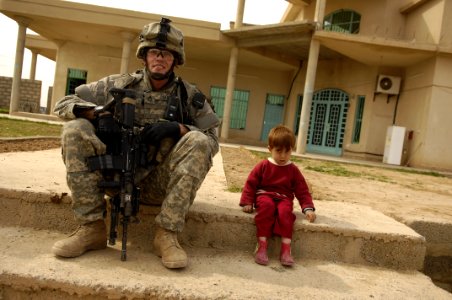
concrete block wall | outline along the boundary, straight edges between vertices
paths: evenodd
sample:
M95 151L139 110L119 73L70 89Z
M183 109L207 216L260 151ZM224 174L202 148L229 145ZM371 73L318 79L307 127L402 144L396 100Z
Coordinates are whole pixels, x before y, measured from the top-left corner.
M42 82L37 80L22 79L20 87L20 94L19 111L30 112L35 113L39 113L40 109L41 88ZM8 77L0 76L0 107L9 108L10 104L12 83L12 78Z

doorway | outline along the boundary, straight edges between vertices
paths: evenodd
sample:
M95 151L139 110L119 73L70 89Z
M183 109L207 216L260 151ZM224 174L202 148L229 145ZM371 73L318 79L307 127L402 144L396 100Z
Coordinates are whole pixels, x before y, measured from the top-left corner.
M337 89L324 89L315 93L313 96L308 134L307 149L308 152L331 155L338 156L342 156L342 147L344 136L349 100L348 94L341 90Z

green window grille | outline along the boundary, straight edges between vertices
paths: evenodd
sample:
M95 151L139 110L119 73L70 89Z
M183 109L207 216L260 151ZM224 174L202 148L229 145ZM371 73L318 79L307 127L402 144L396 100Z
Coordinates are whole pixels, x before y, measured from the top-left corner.
M359 33L361 15L354 11L341 9L333 12L325 17L324 20L323 29L326 31L331 31L338 32L355 34Z
M358 96L357 103L357 108L356 106L354 125L352 143L359 143L363 116L365 100L365 96Z
M75 93L75 88L82 84L85 84L86 82L87 75L87 71L76 69L68 69L66 95L73 94Z
M249 97L249 91L241 90L234 90L233 97L230 120L230 129L245 129L246 125L246 119ZM218 116L218 117L222 118L224 113L224 105L226 93L226 89L219 87L211 87L210 93L212 101L215 107L215 110Z
M281 95L269 94L267 94L267 96L266 103L272 105L284 106L284 99L285 97Z
M224 102L226 94L226 89L217 87L211 87L210 93L212 102L215 108L216 113L218 117L222 118L224 113Z
M301 114L301 110L303 101L303 97L302 95L298 95L297 99L296 116L294 131L295 135L298 135L299 126L300 122Z

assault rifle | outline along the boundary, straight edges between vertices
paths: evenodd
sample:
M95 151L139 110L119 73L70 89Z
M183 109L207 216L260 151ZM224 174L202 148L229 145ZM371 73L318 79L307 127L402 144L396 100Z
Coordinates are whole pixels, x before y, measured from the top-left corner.
M139 208L140 189L135 184L135 174L137 167L146 165L146 147L140 143L140 136L138 128L134 127L134 122L136 99L135 91L126 89L111 88L108 92L114 97L108 104L95 110L98 122L96 135L107 145L107 151L105 155L90 157L87 161L91 171L98 170L102 171L104 179L97 185L106 190L110 197L111 213L111 219L109 237L109 245L115 245L117 236L117 229L120 223L122 226L122 240L121 261L127 260L127 242L128 224L132 221L138 221L137 215Z

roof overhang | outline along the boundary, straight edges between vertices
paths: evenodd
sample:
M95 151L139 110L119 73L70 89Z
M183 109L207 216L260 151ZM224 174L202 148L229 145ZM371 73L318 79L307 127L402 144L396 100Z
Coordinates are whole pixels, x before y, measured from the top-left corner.
M421 45L404 41L315 30L316 22L295 21L266 25L256 25L221 31L221 24L174 17L170 17L175 25L184 32L186 57L190 60L210 61L228 65L231 47L239 47L239 63L245 65L270 68L276 70L292 70L298 68L301 61L308 60L310 44L313 37L321 43L319 59L336 59L344 56L367 65L406 67L433 56L442 50L435 45ZM126 34L132 37L132 45L137 45L137 38L142 27L150 22L157 22L161 19L160 15L57 0L0 0L0 12L19 22L25 22L29 28L45 39L27 36L26 47L51 59L55 59L57 49L51 45L58 45L67 41L112 47L122 48ZM450 54L450 50L445 52Z
M421 45L418 43L414 44L408 41L392 40L384 38L362 36L324 31L317 31L314 35L315 39L320 41L321 45L352 59L367 65L378 66L406 67L435 56L439 49L436 45L429 44Z
M51 60L55 61L56 59L57 49L57 45L41 36L33 34L27 34L26 38L25 47L29 49L33 52L43 56Z
M311 40L316 24L315 22L299 21L292 21L283 23L267 25L246 26L236 29L222 31L222 33L235 41L237 47L275 58L293 66L298 66L300 62L308 59ZM338 57L338 54L326 48L322 48L320 52L320 58L323 59Z
M161 20L161 15L147 13L58 0L0 0L0 12L16 21L24 24L30 29L54 44L59 45L68 41L118 48L122 48L126 35L132 36L132 45L137 45L137 38L143 26L151 22L157 22ZM221 33L221 24L217 23L174 17L168 16L179 29L184 33L185 51L189 59L220 60L228 63L231 45ZM56 57L47 52L46 44L40 50L36 40L25 43L44 56Z

